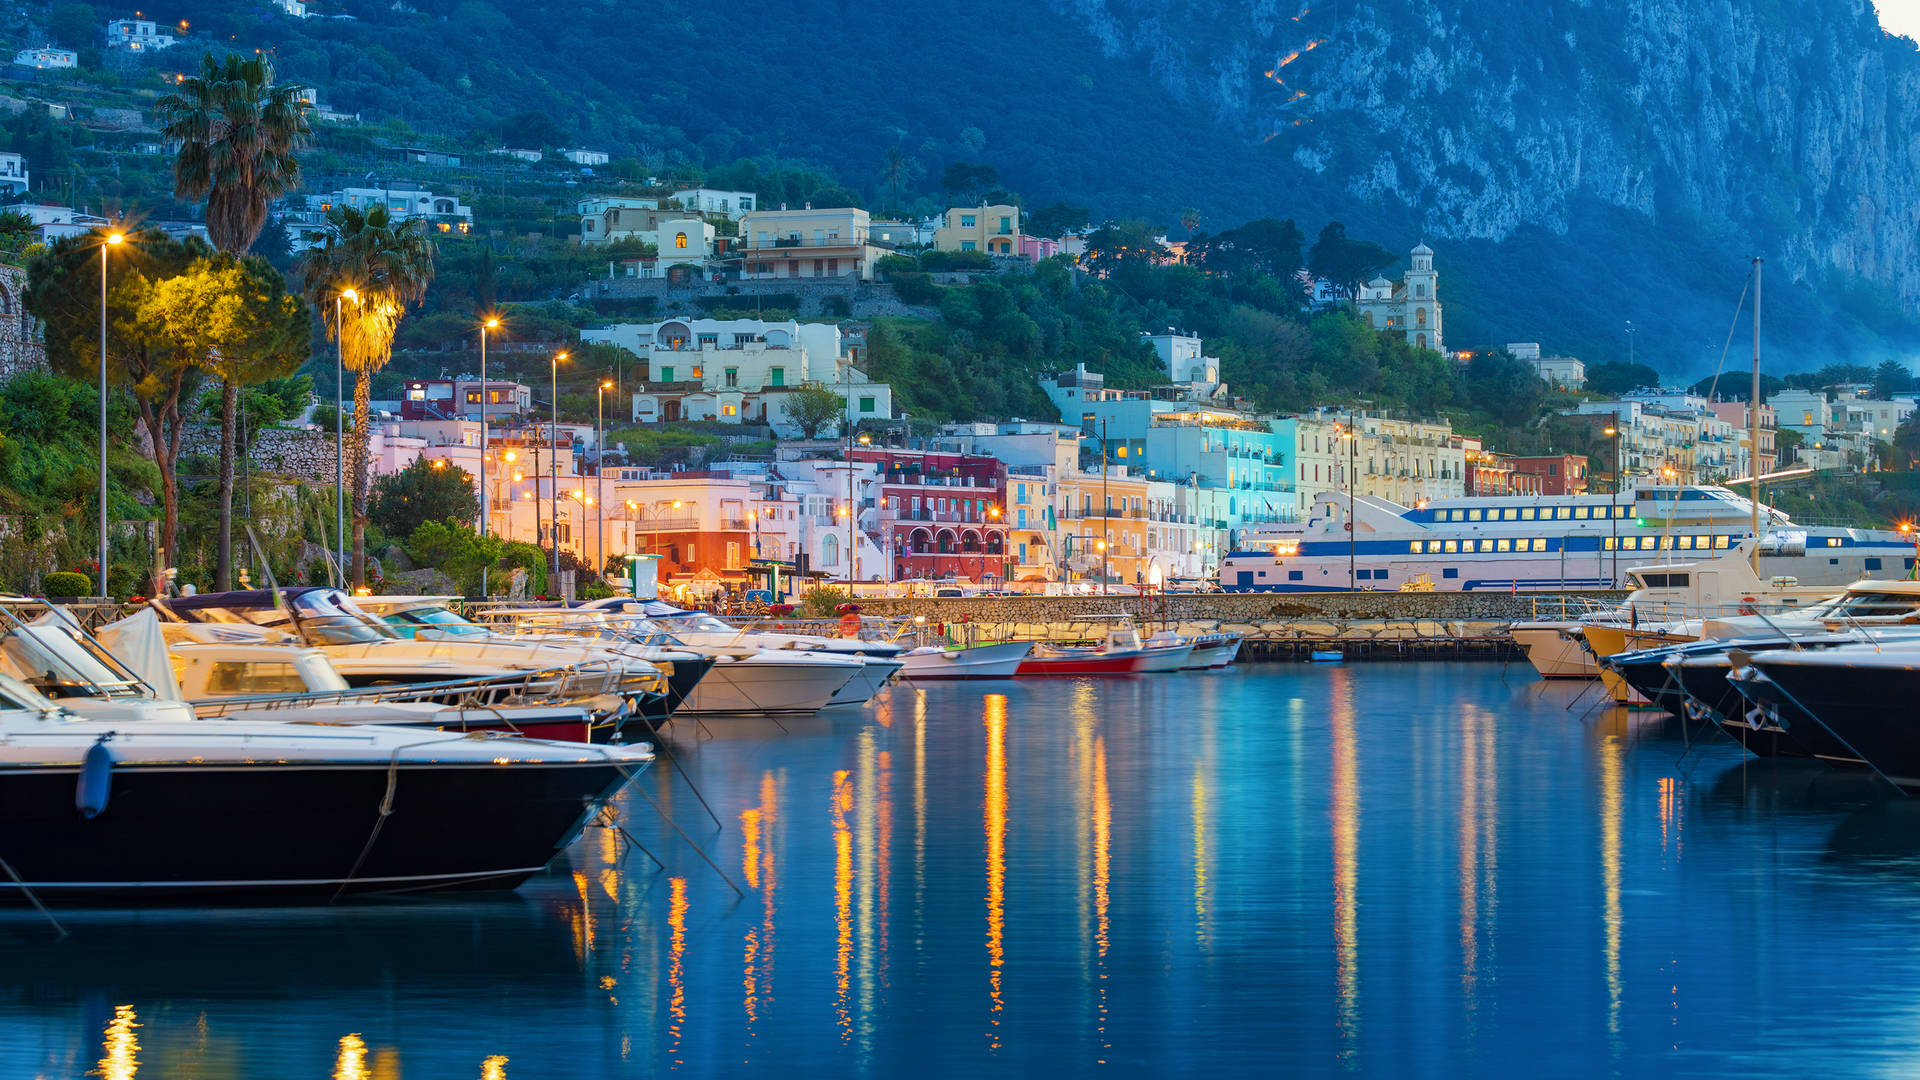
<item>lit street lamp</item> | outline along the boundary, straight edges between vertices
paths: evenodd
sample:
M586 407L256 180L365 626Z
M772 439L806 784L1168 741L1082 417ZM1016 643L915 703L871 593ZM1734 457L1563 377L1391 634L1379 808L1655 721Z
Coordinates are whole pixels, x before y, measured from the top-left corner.
M491 483L489 465L488 406L487 349L488 331L497 328L500 322L497 317L489 317L483 321L480 330L481 385L480 392L480 406L481 492L478 537L484 541L489 531L489 490ZM482 597L488 596L487 567L482 564Z
M557 442L558 427L557 412L557 366L560 361L568 359L569 355L565 350L552 355L550 366L551 423L550 436L550 505L552 512L553 534L552 571L556 585L560 574L557 504L557 465L558 461Z
M336 499L335 586L345 586L343 553L345 549L344 528L345 519L344 452L344 324L343 305L347 299L359 303L361 298L354 288L348 287L336 295Z
M604 573L605 561L604 485L603 480L604 458L604 393L614 387L614 382L602 379L596 397L596 427L595 460L596 493L599 499L595 514L596 536L596 562L591 571L596 579Z
M97 557L98 563L98 596L104 600L108 595L108 503L107 456L107 285L108 251L124 242L124 233L113 231L106 235L101 246L99 358L99 425L98 442L99 520Z
M1617 426L1610 426L1604 429L1604 434L1612 437L1614 444L1614 477L1609 505L1610 529L1612 540L1612 559L1611 584L1617 586L1619 580L1618 573L1618 528L1617 499L1622 483L1622 467L1620 443L1621 432Z

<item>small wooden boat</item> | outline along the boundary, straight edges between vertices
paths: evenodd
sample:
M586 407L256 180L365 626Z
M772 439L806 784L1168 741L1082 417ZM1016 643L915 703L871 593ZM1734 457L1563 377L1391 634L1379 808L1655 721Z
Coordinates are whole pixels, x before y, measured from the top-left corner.
M1345 661L1343 652L1336 650L1313 650L1310 657L1310 663L1339 663Z

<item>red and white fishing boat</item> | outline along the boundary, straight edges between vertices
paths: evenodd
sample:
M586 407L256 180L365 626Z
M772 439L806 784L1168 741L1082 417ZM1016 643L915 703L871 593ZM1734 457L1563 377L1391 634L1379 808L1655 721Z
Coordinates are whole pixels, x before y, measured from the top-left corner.
M1021 662L1016 674L1021 677L1036 676L1126 675L1156 670L1177 670L1180 664L1191 652L1191 644L1172 647L1148 647L1126 616L1120 616L1113 619L1105 643L1096 647L1080 647L1045 644L1036 645L1032 654Z

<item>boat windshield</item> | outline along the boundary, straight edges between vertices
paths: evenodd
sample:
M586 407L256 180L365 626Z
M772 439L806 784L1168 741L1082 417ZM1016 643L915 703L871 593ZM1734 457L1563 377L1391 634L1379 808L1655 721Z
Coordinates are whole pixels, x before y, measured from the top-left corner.
M1909 615L1920 609L1920 594L1858 592L1845 594L1835 600L1832 605L1821 613L1824 617L1833 619L1886 617Z
M281 630L302 638L312 645L350 645L395 639L399 636L380 622L351 604L343 595L326 589L299 595L283 607L207 607L195 609L194 614L199 621L242 623Z
M0 672L15 677L50 698L140 696L147 690L133 674L117 669L105 655L96 655L79 632L60 625L20 625L0 640Z
M414 638L423 630L435 631L437 636L487 636L490 632L487 628L479 625L448 609L435 606L427 606L386 614L382 620L401 637Z
M672 625L690 630L707 633L737 634L741 631L710 614L698 613L692 615L674 618Z

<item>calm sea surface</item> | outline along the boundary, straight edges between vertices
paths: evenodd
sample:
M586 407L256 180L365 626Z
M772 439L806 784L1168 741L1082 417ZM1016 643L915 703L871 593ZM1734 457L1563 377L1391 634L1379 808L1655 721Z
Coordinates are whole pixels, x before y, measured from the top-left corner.
M361 903L334 909L66 913L75 934L57 945L28 914L0 920L0 1077L624 1077L651 1073L915 1076L1016 1074L1085 1075L1911 1075L1920 1065L1920 810L1845 772L1751 760L1723 739L1647 713L1567 708L1580 688L1542 685L1527 668L1484 664L1272 665L1136 679L897 687L878 706L788 725L744 721L681 729L686 765L723 827L666 766L641 782L743 892L736 895L637 793L624 799L623 819L665 870L606 830L591 830L556 871L507 898Z

